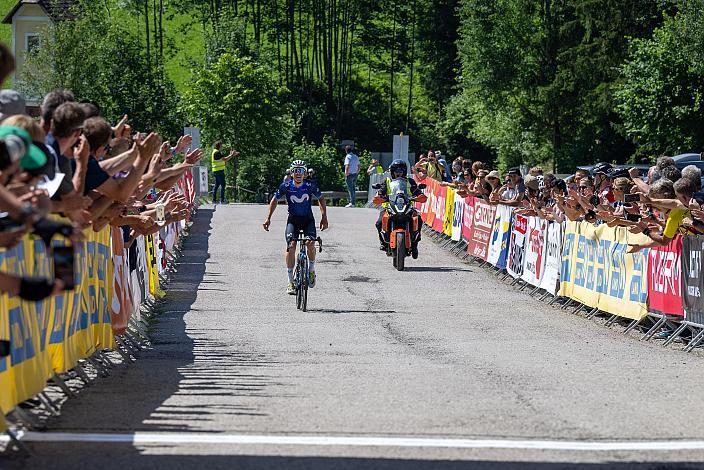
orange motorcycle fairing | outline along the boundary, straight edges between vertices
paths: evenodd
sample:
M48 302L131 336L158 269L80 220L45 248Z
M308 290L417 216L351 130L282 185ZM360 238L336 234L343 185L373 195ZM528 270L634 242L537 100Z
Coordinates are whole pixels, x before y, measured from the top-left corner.
M421 204L427 202L427 196L424 194L419 194L415 199L415 201L421 203Z
M389 223L389 216L387 212L385 211L382 215L382 231L386 233L387 231L388 233Z
M396 229L391 233L389 243L390 241L390 246L391 250L396 249L396 234L399 232L404 232L405 234L405 238L404 236L405 243L407 250L410 250L411 246L410 234L404 229Z

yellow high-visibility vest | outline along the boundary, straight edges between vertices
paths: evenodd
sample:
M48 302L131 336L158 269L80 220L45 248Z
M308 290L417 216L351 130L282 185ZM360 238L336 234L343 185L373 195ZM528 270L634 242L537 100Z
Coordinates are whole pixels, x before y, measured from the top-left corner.
M213 149L213 151L211 157L211 167L213 172L218 171L224 171L226 167L226 162L222 158L218 160L215 159L215 156L218 151L217 149Z

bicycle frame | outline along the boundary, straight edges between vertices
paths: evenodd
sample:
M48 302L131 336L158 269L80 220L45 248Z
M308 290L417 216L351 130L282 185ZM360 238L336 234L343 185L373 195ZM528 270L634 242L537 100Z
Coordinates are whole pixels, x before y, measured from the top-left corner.
M295 241L299 246L299 253L296 261L294 279L294 284L296 291L297 308L305 312L307 308L307 295L309 279L309 264L307 250L308 242L318 243L319 247L319 252L322 252L322 241L319 236L315 241L305 237L301 231L298 236L290 241L287 249L287 253L291 248L292 245Z

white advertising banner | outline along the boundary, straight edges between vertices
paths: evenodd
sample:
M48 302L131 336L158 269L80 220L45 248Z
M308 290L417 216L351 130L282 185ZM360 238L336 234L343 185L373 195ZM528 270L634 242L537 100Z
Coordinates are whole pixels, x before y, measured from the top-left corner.
M462 237L463 218L463 214L465 206L465 198L461 196L455 191L453 191L454 197L454 207L452 229L452 234L451 239L454 241L460 241Z
M564 228L562 224L555 222L549 222L547 225L547 233L544 251L545 262L544 263L544 272L540 281L540 287L555 296L559 290L560 273L562 258L562 248Z
M515 278L519 278L523 275L526 244L526 236L528 224L528 218L521 215L515 215L513 220L507 265L507 270L509 274Z
M545 266L545 258L544 254L546 246L547 230L548 222L537 217L529 217L528 222L526 250L524 269L521 278L528 283L536 287L540 286L540 282L544 274Z

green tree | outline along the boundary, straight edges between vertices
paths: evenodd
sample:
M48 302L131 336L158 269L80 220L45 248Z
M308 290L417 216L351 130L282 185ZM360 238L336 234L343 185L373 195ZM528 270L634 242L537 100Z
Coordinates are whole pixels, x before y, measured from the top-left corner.
M704 46L704 0L688 1L680 13L667 18L664 25L656 31L651 39L633 40L631 59L620 68L623 80L618 87L616 95L618 105L617 109L624 122L623 131L635 140L640 154L674 154L691 151L701 152L704 148Z
M77 4L74 20L52 22L40 35L41 47L36 49L28 57L18 81L18 88L29 96L37 98L56 88L65 88L73 91L78 100L93 102L100 106L103 114L108 120L117 121L124 114L128 114L133 127L138 130L155 130L171 140L181 134L183 120L178 112L179 96L173 84L165 75L161 66L150 65L139 38L128 30L111 21L105 9L91 2Z
M632 146L616 131L621 123L614 111L614 85L618 78L618 65L624 61L627 49L627 37L647 37L662 20L662 10L670 7L671 2L646 0L466 0L460 8L462 22L459 47L465 99L469 101L473 133L480 142L495 149L501 162L506 165L521 161L529 163L551 162L556 169L571 169L574 164L600 160L623 160L632 152Z
M223 141L224 147L238 149L241 153L234 165L229 165L226 173L228 184L255 191L262 187L269 189L277 187L289 161L288 152L294 128L289 106L284 99L286 90L280 87L272 70L247 57L239 57L230 53L224 53L210 66L201 70L183 97L182 109L202 131L205 142Z

